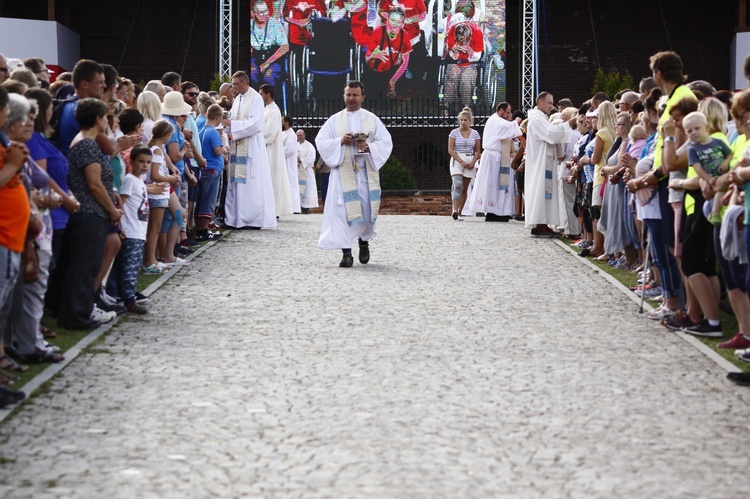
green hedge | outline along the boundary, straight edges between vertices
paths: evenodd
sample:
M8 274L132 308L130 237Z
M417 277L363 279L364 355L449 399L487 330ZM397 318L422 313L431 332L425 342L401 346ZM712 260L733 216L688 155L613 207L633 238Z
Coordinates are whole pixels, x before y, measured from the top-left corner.
M380 170L380 181L382 190L413 190L417 188L416 182L413 178L410 171L395 157L391 156Z

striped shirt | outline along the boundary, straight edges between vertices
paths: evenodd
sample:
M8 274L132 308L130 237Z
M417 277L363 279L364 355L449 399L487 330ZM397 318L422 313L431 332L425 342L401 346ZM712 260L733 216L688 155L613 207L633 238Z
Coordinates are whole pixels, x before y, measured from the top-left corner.
M471 129L471 133L468 139L462 136L459 127L450 131L449 137L454 139L454 150L459 153L470 154L475 151L475 142L481 139L481 138L477 130Z

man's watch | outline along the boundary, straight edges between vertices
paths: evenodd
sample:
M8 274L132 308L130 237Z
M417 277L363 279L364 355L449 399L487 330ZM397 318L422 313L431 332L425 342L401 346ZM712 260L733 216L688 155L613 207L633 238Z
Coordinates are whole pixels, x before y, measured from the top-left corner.
M676 138L673 136L669 136L664 139L668 142L672 142L672 143L676 142Z

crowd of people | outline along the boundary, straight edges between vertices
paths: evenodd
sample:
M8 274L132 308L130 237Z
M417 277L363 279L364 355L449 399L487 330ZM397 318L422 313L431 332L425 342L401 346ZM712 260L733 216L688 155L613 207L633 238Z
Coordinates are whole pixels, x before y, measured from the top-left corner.
M750 253L750 230L743 222L750 213L750 197L745 198L744 187L750 179L750 89L735 93L725 90L718 91L707 81L686 81L680 56L670 51L654 54L650 60L651 76L642 79L637 90L624 89L613 97L598 92L577 109L568 98L555 103L552 94L541 92L527 118L512 118L510 105L501 102L488 120L482 137L470 128L472 117L468 108L458 116L460 126L451 132L447 145L451 158L453 220L481 212L488 222L524 220L532 238L565 237L582 250L579 254L639 275L636 294L662 303L646 317L660 321L665 327L701 337L723 339L716 347L734 350L738 359L750 362L750 274L746 271ZM725 292L740 329L725 339L719 313L720 299ZM749 373L730 373L730 380L750 385ZM744 68L750 81L750 56Z
M276 226L279 216L306 213L319 205L315 175L316 149L275 105L273 86L263 85L258 93L249 86L249 75L239 72L217 92L201 92L198 86L171 71L141 88L108 65L85 59L50 82L50 73L41 59L17 60L0 56L0 263L4 273L0 281L0 385L8 385L32 363L55 363L64 360L59 348L48 341L58 335L40 322L45 312L56 318L59 328L91 329L124 313L146 314L148 298L136 290L140 274L162 275L175 265L188 265L184 259L201 243L222 238L221 228L257 229ZM1 389L0 407L17 400L19 393Z

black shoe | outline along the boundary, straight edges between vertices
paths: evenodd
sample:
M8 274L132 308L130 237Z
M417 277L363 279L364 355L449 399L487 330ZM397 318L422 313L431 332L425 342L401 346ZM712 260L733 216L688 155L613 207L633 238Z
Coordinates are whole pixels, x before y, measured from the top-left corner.
M458 220L459 215L457 211L453 211L452 214L453 221L454 220Z
M494 222L499 221L499 217L493 213L489 213L488 211L485 216L485 221L488 222Z
M96 299L96 304L98 307L106 312L115 312L118 316L123 314L128 310L124 306L116 304L114 305L107 303L100 299Z
M361 264L367 264L370 258L369 245L368 241L363 241L359 238L359 260Z
M26 398L25 392L19 391L9 390L5 388L0 387L0 408L3 408L7 406L18 402Z
M510 216L499 216L497 221L502 222L509 222L510 218Z
M727 379L728 379L739 385L746 386L750 386L750 372L731 372L727 374Z
M303 214L308 214L310 213L310 209L308 208L301 208L302 211L300 212Z
M146 296L139 292L136 292L135 299L136 303L142 304L144 303L148 303L151 299L147 296Z
M353 265L353 257L350 249L345 249L347 250L343 250L343 256L341 261L339 265L341 267L352 267Z
M697 336L715 338L719 338L723 337L723 333L721 325L713 326L706 320L702 320L699 324L692 326L682 328L682 331L689 334Z
M208 241L217 240L221 239L223 236L223 234L217 233L211 234L213 233L208 233L205 235L196 237L196 240L200 242Z

